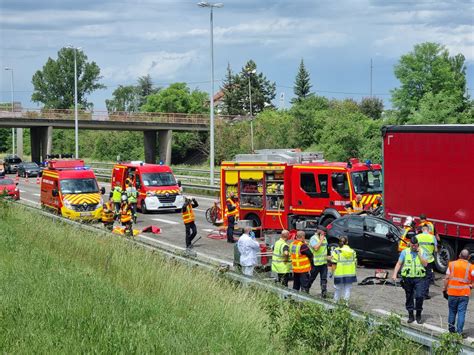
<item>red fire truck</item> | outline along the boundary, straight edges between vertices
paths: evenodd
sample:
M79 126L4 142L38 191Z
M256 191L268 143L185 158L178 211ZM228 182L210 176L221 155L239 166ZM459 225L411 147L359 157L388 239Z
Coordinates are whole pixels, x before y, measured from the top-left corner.
M387 126L382 129L383 137L384 208L386 218L400 225L410 216L417 218L424 213L433 224L441 239L440 250L435 259L437 270L444 271L449 260L454 260L461 248L468 248L474 254L474 188L472 181L474 174L474 125L407 125L405 126Z
M310 233L314 231L319 223L325 226L347 212L345 206L359 194L363 195L363 204L372 204L382 191L382 181L381 166L370 162L362 163L355 159L350 159L347 163L337 162L325 162L320 153L301 152L297 150L259 150L254 154L238 154L234 161L223 162L221 168L221 188L220 193L221 207L224 211L226 198L233 191L239 198L239 218L253 221L253 226L263 230L302 229Z

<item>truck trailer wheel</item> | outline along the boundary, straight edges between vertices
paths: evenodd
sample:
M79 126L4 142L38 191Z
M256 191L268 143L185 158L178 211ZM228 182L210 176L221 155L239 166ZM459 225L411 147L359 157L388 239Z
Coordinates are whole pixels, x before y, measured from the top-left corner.
M447 242L445 241L441 241L438 246L439 250L438 253L435 253L434 258L435 267L438 272L445 273L448 267L449 260L450 261L455 259L455 255L454 250L451 245Z

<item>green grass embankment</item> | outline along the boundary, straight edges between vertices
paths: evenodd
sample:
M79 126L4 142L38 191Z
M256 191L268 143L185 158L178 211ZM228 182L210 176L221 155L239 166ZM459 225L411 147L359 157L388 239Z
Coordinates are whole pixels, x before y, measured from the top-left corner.
M111 236L100 236L38 216L18 206L5 206L0 203L0 350L7 353L94 352L117 353L266 353L278 351L278 342L271 344L263 324L268 318L260 305L261 297L249 289L242 289L215 275L165 260L156 255Z

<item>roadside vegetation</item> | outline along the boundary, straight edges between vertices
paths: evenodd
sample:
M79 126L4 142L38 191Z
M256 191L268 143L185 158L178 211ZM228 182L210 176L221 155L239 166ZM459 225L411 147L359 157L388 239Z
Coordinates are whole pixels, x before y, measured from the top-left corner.
M376 327L368 320L356 320L351 317L347 308L341 306L331 313L319 306L284 301L271 294L251 287L246 288L228 280L224 274L208 272L163 259L157 254L133 245L115 236L88 232L67 224L51 220L21 206L0 201L0 215L3 219L0 234L0 347L4 353L81 353L87 352L114 353L326 353L424 353L423 349L401 337L398 318L391 318Z

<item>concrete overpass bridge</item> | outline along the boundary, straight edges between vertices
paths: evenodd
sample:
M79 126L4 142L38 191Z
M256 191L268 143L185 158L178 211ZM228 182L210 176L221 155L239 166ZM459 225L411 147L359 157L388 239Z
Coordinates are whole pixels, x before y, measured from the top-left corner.
M135 113L121 112L109 113L105 111L78 111L78 123L79 129L128 131L142 131L144 138L145 161L149 163L155 163L158 150L159 157L168 165L171 161L171 153L172 131L209 131L209 115L193 114L163 113ZM20 109L14 111L0 110L0 128L30 128L32 160L38 162L44 160L47 154L53 153L52 140L52 128L75 129L74 110ZM17 141L17 152L22 156L23 148L22 132ZM215 121L222 120L224 116L218 116Z

